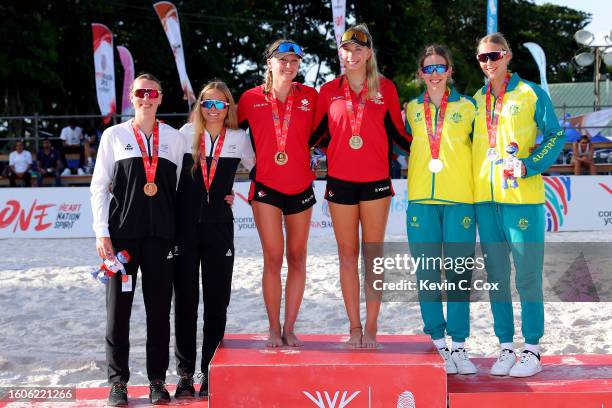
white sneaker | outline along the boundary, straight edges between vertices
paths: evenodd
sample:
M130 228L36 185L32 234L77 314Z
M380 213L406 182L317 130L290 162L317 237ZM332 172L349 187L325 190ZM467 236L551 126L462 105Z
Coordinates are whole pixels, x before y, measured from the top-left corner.
M510 376L515 377L529 377L534 375L542 371L542 365L539 356L528 350L524 350L520 356L520 361L513 366L509 373Z
M491 368L490 373L491 375L504 376L508 375L513 367L516 363L516 355L513 350L503 349L500 354L497 360Z
M451 357L451 354L448 348L441 348L437 350L443 358L445 362L445 367L447 375L450 374L457 374L458 372L457 367L455 363Z
M78 168L77 171L77 175L84 175L86 174L84 170L82 168Z
M476 366L471 362L468 356L467 350L463 348L459 348L452 351L451 354L451 358L455 364L456 368L457 368L458 374L476 374L477 370Z
M62 172L61 175L63 176L67 176L71 175L71 172L69 168L65 168Z

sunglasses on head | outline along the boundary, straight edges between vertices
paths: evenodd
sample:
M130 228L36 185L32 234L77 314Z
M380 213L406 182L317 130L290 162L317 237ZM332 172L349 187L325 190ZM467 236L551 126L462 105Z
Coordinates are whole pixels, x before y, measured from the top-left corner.
M224 101L217 100L211 99L206 99L201 102L201 106L206 109L212 109L212 107L214 107L218 110L220 110L224 109L229 106L229 103Z
M133 93L135 97L142 98L148 97L151 99L155 99L159 97L161 93L161 91L154 89L135 89Z
M348 29L350 30L345 31L341 39L341 43L354 42L360 45L368 47L370 46L370 41L366 33L356 30Z
M272 56L276 54L285 53L293 53L300 57L301 59L303 56L303 51L301 47L297 44L292 42L284 42L280 44L279 44L277 48L271 53Z
M448 71L448 66L444 64L433 64L431 65L423 66L420 71L424 74L432 74L435 72L439 74L442 74Z
M486 63L488 60L493 61L497 61L501 59L507 54L507 50L504 50L500 51L496 51L484 53L481 53L477 55L477 59L479 62Z

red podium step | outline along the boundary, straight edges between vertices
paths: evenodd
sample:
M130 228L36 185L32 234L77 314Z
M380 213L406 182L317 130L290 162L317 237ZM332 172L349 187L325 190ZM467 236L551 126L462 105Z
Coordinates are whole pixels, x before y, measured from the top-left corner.
M544 370L533 377L525 378L496 377L488 374L494 360L489 358L473 358L472 361L478 366L479 374L471 376L448 376L449 408L485 407L506 408L593 408L612 407L612 355L567 355L565 356L542 356Z
M343 344L348 336L332 335L305 335L300 337L305 341L304 347L271 349L265 347L265 336L243 335L226 336L216 353L210 366L209 401L211 408L239 407L346 408L396 407L401 408L424 407L433 408L446 408L446 377L443 360L434 348L428 336L379 336L380 348L375 350L347 349Z

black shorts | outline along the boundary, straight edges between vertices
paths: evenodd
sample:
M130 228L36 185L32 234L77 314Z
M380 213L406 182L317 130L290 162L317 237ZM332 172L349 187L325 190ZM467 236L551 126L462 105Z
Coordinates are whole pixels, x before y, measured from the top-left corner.
M272 205L280 209L284 215L290 215L299 213L312 207L316 202L314 191L311 185L302 192L294 195L285 194L270 188L261 183L252 180L249 195L249 203L255 201Z
M357 204L361 201L367 201L374 200L394 195L391 179L386 179L370 182L352 182L336 179L328 176L325 195L325 199L331 202L339 204L353 205Z

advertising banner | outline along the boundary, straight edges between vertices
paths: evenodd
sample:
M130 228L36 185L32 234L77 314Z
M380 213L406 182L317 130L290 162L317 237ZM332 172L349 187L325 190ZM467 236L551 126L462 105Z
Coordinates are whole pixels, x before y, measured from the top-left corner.
M121 112L122 116L122 120L126 120L130 117L134 115L134 109L130 101L130 90L131 86L134 81L135 73L133 59L129 50L125 47L121 46L117 46L117 50L124 70L123 88L121 104L122 108Z
M196 98L187 74L178 14L176 7L171 3L166 1L162 1L154 4L153 6L161 22L173 52L181 84L184 94L183 98L188 101L190 106L195 102Z
M0 238L22 237L27 238L58 238L93 237L89 187L72 187L68 188L0 188ZM546 217L546 232L566 231L612 231L612 176L556 176L544 178L546 197L545 209ZM236 237L258 237L257 231L251 208L248 202L249 182L236 182L234 185L235 197L233 209ZM408 205L407 183L405 179L393 180L394 196L391 201L386 235L406 239L406 212ZM310 236L333 235L333 226L328 203L324 198L325 181L316 180L314 184L315 195L317 202L313 209Z
M113 41L113 37L112 33L108 27L102 24L92 23L93 45L93 50L97 99L101 114L105 116L104 122L107 123L112 115L116 112L116 100L115 89L114 66Z

